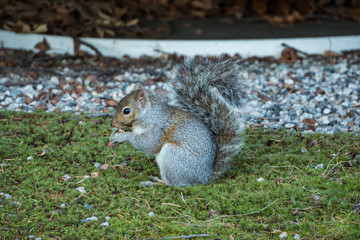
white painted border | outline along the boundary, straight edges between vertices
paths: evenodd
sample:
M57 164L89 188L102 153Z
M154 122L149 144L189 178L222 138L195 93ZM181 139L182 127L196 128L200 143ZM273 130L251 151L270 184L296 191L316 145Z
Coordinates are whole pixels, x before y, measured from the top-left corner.
M339 52L347 50L360 49L360 36L337 36L333 37L295 38L248 40L154 40L120 39L81 38L85 41L91 44L99 50L104 56L119 57L126 55L133 57L138 57L143 55L158 56L163 52L190 56L211 54L212 55L227 53L231 55L238 53L243 57L256 56L260 57L269 56L279 57L283 48L280 44L285 43L305 52L313 54L320 54L326 51L330 51ZM37 51L34 47L36 43L40 42L45 37L51 47L50 52L57 53L66 53L73 54L73 41L70 37L35 34L25 34L10 32L11 31L0 30L0 44L4 47L9 48L31 50ZM93 52L92 50L85 46L81 46L82 50Z

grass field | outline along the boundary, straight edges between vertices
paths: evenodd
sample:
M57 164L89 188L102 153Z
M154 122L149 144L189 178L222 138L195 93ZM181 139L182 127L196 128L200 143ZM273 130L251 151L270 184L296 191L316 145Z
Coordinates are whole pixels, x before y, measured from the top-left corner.
M360 239L360 209L352 208L360 202L360 135L340 134L332 135L291 133L285 130L271 131L260 129L247 129L244 134L245 144L242 153L237 157L231 170L225 177L210 185L176 188L159 185L149 187L139 186L140 182L148 180L148 176L157 176L159 172L152 156L147 156L125 144L114 147L108 145L111 128L109 118L74 118L69 114L48 114L41 111L31 114L2 111L0 115L0 211L0 239L27 239L32 238L55 239L174 239L178 236L199 239L280 239L293 239L299 237L303 239ZM109 164L108 168L102 171L95 167L94 163ZM78 187L85 187L86 193L79 193ZM101 226L105 222L109 222L109 226ZM66 180L65 174L72 178ZM95 217L92 221L85 219Z

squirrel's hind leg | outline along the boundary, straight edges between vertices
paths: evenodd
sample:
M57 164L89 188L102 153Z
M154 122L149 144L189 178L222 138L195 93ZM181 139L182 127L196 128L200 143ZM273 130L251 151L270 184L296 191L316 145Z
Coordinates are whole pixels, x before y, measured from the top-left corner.
M156 157L156 161L158 166L160 170L160 174L163 181L167 184L171 186L187 186L201 184L208 184L210 176L212 172L212 162L208 163L209 159L208 160L206 155L204 159L200 159L202 157L196 156L192 153L185 154L184 150L181 146L176 143L169 142L164 144L160 152Z

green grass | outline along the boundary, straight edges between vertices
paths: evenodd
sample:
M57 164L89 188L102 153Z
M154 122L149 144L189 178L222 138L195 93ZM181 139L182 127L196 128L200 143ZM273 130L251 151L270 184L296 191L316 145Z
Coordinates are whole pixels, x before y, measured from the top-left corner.
M299 234L302 239L356 239L360 237L360 215L352 211L352 207L360 201L360 160L356 156L360 154L360 137L352 134L338 134L334 135L290 133L284 130L268 131L261 129L249 129L244 133L245 145L227 176L210 185L178 188L164 186L142 187L139 183L159 174L153 157L142 153L125 144L114 147L107 147L111 130L109 118L86 119L83 115L78 119L64 120L72 117L68 114L48 114L40 111L33 114L7 112L0 112L0 165L0 192L12 195L10 200L0 195L0 239L27 238L31 235L45 239L156 239L178 236L208 234L208 237L198 237L195 239L258 239L279 238L280 232L288 232L288 239L293 239L294 234ZM95 162L106 163L111 166L96 178L83 178L99 170L94 167ZM131 161L126 169L110 167L125 161ZM85 223L79 221L95 215L99 220ZM107 216L111 217L109 227L100 226ZM78 193L76 187L85 187L87 194ZM68 182L61 178L66 174L72 177ZM93 209L85 209L83 203L93 205ZM324 164L323 169L314 169L319 164ZM318 201L313 200L314 195L321 197ZM66 204L66 208L59 208L62 203ZM155 213L153 217L147 215L151 212ZM257 180L264 177L264 181ZM30 155L33 159L28 161Z

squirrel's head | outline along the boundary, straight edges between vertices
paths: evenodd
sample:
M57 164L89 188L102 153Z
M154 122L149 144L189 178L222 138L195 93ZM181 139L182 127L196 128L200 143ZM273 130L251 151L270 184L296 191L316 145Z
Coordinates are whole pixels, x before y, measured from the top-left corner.
M149 97L147 92L142 88L141 84L136 84L135 89L133 92L126 96L117 104L113 119L112 120L112 127L120 128L118 130L130 131L132 130L132 126L134 122L138 119L138 115L148 106L149 102Z

